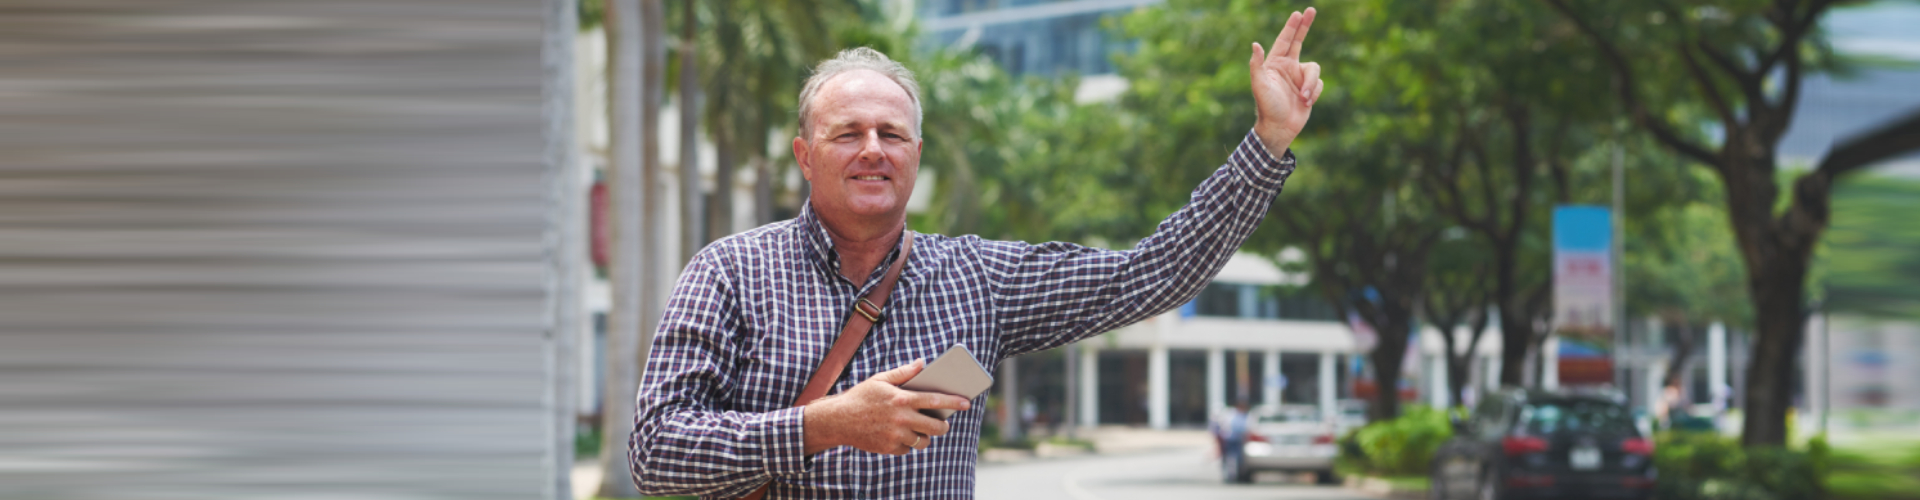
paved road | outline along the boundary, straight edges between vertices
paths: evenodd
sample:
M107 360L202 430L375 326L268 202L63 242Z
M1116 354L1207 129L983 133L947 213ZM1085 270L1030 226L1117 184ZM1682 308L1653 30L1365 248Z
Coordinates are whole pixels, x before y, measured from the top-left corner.
M1376 500L1371 497L1337 487L1317 486L1277 474L1261 474L1253 485L1225 485L1220 482L1215 462L1204 447L1124 455L1098 456L983 465L978 470L977 496L981 498L1004 499L1140 500L1273 499L1298 500Z

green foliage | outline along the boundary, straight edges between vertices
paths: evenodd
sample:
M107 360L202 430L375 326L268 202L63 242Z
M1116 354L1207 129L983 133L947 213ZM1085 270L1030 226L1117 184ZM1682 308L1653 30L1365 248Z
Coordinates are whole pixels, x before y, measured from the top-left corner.
M1708 432L1664 432L1657 435L1654 462L1659 474L1655 487L1657 498L1672 500L1789 500L1822 498L1831 455L1824 438L1813 438L1803 450L1772 446L1742 447L1736 439Z
M1351 437L1351 445L1343 445L1342 457L1350 464L1358 466L1361 471L1375 475L1396 476L1423 475L1428 473L1434 455L1440 446L1453 435L1447 412L1420 405L1407 407L1400 417L1388 421L1372 423L1354 432Z
M1624 219L1623 259L1628 313L1635 316L1658 315L1673 321L1700 324L1721 320L1734 328L1748 328L1752 323L1751 303L1746 296L1746 274L1716 186L1703 179L1708 174L1697 170L1665 167L1666 172L1692 178L1707 193L1664 210L1630 215Z
M588 458L597 457L601 450L603 439L603 430L598 426L577 426L574 438L574 453L576 458Z
M1888 318L1920 318L1920 251L1920 225L1913 224L1913 217L1920 205L1920 181L1880 176L1856 176L1843 179L1834 187L1831 226L1825 235L1814 279L1815 289L1823 280L1828 287L1827 302L1831 310Z

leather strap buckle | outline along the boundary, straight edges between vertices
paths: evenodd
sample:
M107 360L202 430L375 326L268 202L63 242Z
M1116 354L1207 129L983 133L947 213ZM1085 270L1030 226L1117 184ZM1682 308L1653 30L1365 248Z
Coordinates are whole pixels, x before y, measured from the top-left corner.
M878 324L884 317L882 310L875 304L864 297L858 299L854 305L854 310L868 319L871 323Z

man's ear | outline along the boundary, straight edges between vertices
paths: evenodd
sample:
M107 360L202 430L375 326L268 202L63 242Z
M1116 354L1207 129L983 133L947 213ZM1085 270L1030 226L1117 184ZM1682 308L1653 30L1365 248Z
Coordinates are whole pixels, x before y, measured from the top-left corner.
M792 142L794 157L801 170L802 175L807 181L812 182L812 169L810 164L809 149L805 140L799 137L795 137Z

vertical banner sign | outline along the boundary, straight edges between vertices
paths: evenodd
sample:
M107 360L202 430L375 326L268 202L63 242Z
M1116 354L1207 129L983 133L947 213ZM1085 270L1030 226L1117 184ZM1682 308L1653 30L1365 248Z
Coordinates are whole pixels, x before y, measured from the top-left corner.
M1555 208L1553 220L1554 264L1554 333L1561 337L1559 352L1559 378L1562 385L1595 385L1612 383L1613 289L1611 210L1598 206L1563 205Z

